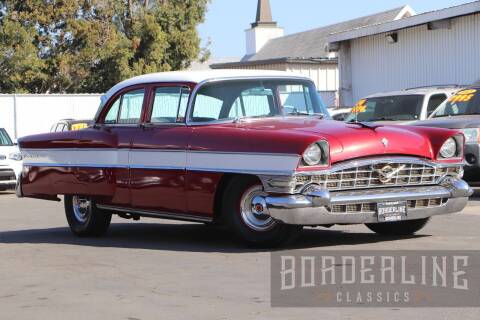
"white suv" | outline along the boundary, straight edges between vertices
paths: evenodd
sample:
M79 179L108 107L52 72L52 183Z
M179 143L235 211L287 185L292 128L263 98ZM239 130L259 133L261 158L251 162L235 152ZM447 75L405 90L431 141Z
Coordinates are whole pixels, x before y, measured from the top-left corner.
M22 158L18 148L12 141L9 136L5 129L0 128L0 191L4 191L8 189L14 189L16 185L17 179L21 172L22 168Z
M426 120L436 109L440 104L461 89L459 86L435 86L429 87L414 88L398 91L375 94L362 99L352 108L352 112L346 119L346 121L374 122L382 122L398 124L408 124L413 121Z

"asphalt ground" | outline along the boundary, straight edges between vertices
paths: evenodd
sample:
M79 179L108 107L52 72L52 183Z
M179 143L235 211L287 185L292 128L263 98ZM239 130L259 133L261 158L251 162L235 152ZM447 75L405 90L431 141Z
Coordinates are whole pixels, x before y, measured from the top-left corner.
M107 236L93 239L77 238L71 234L67 226L61 203L29 199L17 199L13 193L0 192L0 319L211 319L433 319L480 319L480 308L453 309L445 308L348 308L340 309L318 308L272 308L270 304L270 250L248 249L231 240L230 233L222 228L163 220L143 219L137 222L114 218ZM359 250L480 250L480 199L473 198L463 213L436 217L417 236L384 238L373 234L364 226L336 226L330 229L305 229L298 241L286 249Z

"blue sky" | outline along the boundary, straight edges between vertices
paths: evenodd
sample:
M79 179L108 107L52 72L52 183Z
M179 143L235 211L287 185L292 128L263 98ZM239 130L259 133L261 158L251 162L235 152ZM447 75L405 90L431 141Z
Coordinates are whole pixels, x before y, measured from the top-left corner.
M271 0L273 18L285 29L285 33L289 34L314 28L402 6L408 4L418 13L434 10L470 2L466 0L366 0L362 1L354 0ZM257 0L211 0L205 23L199 26L199 32L205 43L209 37L212 42L210 48L213 57L240 57L244 55L245 48L244 32L255 19Z

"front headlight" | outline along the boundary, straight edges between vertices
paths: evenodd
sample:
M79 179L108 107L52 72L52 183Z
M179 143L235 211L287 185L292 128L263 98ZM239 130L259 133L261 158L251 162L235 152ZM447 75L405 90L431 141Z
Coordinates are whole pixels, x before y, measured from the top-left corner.
M468 144L478 144L480 140L480 129L478 128L468 128L470 129L465 129L461 130L463 133L465 137L465 143Z
M19 161L23 160L23 154L22 156L21 152L14 152L9 155L9 159L17 161Z
M454 138L449 138L443 145L441 148L439 153L442 158L447 159L455 157L458 153L457 147L457 143Z
M305 165L309 166L324 165L328 165L329 161L329 149L328 142L324 141L319 141L319 142L311 144L302 155L302 158Z

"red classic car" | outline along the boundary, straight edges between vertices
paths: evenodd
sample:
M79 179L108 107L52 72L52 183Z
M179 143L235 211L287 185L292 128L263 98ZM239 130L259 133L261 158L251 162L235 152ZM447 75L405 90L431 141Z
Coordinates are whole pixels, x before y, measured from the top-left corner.
M413 234L422 228L431 216L462 211L472 190L462 179L464 138L458 131L445 129L372 125L357 122L343 123L330 120L311 80L287 73L227 70L210 72L176 72L145 75L125 81L113 87L104 97L92 127L77 131L51 133L26 137L19 140L24 159L24 167L16 189L19 196L59 201L58 195L63 195L67 219L72 231L79 236L101 235L108 229L113 213L125 218L156 217L210 223L227 223L239 237L250 243L265 245L275 245L289 239L304 226L329 226L335 224L365 224L376 233L392 235Z

